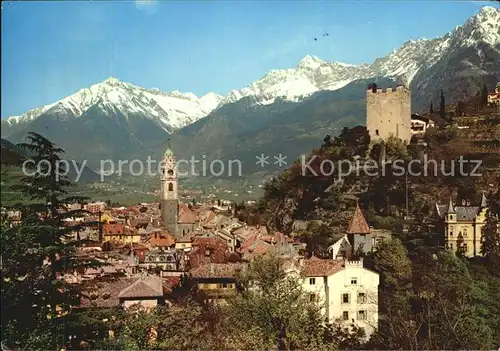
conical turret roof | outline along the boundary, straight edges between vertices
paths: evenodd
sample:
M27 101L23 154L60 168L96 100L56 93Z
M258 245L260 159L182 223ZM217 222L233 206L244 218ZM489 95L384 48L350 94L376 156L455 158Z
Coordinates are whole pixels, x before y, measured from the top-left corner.
M451 197L450 196L448 207L446 213L455 213L455 212L452 201Z
M350 223L349 227L347 231L348 234L369 234L370 232L370 228L366 221L366 220L359 206L359 204L357 204L355 211Z
M482 208L486 208L487 206L487 200L484 190L482 193L481 207Z

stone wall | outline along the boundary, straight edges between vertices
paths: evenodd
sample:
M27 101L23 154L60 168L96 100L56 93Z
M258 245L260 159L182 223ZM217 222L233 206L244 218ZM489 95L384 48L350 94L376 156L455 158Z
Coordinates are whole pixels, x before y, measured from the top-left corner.
M381 139L386 140L391 135L395 136L408 143L411 138L411 90L402 86L400 86L395 89L389 88L385 90L379 89L374 93L370 88L366 93L366 125L372 141L377 141Z

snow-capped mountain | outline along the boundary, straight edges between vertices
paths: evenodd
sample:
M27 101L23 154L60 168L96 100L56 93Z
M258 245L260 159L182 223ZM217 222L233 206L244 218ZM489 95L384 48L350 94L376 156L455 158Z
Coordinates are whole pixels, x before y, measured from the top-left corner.
M172 92L165 93L155 89L146 89L111 78L82 90L57 102L31 110L20 116L2 120L2 136L12 142L22 141L28 132L34 131L42 134L67 151L67 157L80 161L87 160L91 168L98 169L102 159L129 160L134 157L144 159L152 154L161 155L165 148L166 140L172 132L172 143L183 156L212 154L220 156L225 155L240 159L242 151L252 155L257 146L259 153L269 150L305 150L317 144L318 135L310 133L335 133L339 128L363 123L365 91L368 84L375 81L384 86L392 85L396 79L412 88L412 107L416 112L427 108L432 100L436 105L441 89L445 92L447 104L473 96L486 85L493 88L500 79L500 9L486 7L461 25L440 38L410 40L389 54L369 64L353 65L337 62L328 62L307 54L294 68L272 71L243 89L234 90L224 97L213 93L198 97L191 93Z
M10 117L6 121L5 126L14 126L20 124L25 124L37 118L43 114L57 115L60 119L68 119L80 117L93 106L98 106L105 115L109 115L119 113L126 117L132 114L139 114L156 122L161 128L170 133L175 130L192 123L210 113L221 101L222 97L214 93L210 93L200 98L191 93L183 93L176 91L169 93L162 92L157 89L145 89L128 83L122 82L115 78L111 77L102 82L81 90L74 94L54 103L30 110L21 116Z
M469 19L464 25L456 27L453 31L439 38L429 39L410 40L385 57L377 59L372 64L353 65L337 62L328 62L309 55L303 58L296 67L291 69L273 70L260 79L241 89L232 91L222 100L221 105L238 100L247 96L255 96L261 104L270 104L278 97L293 101L298 100L315 92L323 90L335 90L343 87L354 80L376 77L388 77L401 79L403 83L410 85L417 74L430 68L434 65L443 57L465 47L477 48L482 43L499 50L500 40L500 10L493 7L483 7L479 13Z

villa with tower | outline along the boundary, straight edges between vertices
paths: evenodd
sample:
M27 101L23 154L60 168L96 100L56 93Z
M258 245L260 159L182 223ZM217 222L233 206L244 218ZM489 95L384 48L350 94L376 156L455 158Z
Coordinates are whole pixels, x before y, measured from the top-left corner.
M464 202L461 205L453 203L451 198L448 204L436 204L436 210L437 216L443 226L444 242L446 248L454 252L462 250L465 256L472 257L481 255L482 229L486 225L487 200L484 192L479 206Z
M178 238L189 234L195 230L197 219L195 214L186 206L180 203L178 195L179 189L177 170L177 164L175 156L169 145L164 153L163 157L161 177L160 204L160 208L162 225L169 233Z

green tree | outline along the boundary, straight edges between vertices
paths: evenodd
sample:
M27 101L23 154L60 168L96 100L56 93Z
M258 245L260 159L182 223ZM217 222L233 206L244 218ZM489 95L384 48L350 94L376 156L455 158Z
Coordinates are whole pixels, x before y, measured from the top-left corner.
M487 106L488 104L488 90L486 84L483 84L483 86L481 92L481 103L482 107Z
M489 327L488 313L489 305L485 287L477 284L472 278L468 269L466 261L460 259L450 252L440 252L432 259L422 259L418 266L414 267L415 273L414 282L416 286L416 292L419 299L415 304L420 306L424 322L419 334L421 338L419 343L423 349L494 349L493 340L494 331Z
M381 243L374 255L373 260L373 267L380 275L380 282L381 290L379 297L380 313L385 317L379 321L379 329L372 338L372 347L382 347L388 349L415 349L417 346L415 336L418 331L420 321L416 320L412 313L410 303L412 296L411 290L412 266L410 259L408 257L408 252L399 240L395 239Z
M66 323L71 314L71 306L79 305L79 290L76 286L68 284L61 278L65 273L70 272L79 267L92 266L98 264L93 261L85 261L77 260L74 254L74 244L71 240L71 233L80 229L80 226L67 226L64 219L81 214L82 210L68 211L65 205L76 202L82 202L84 198L62 196L67 194L67 188L70 184L66 177L59 156L63 151L39 134L29 133L28 142L20 145L31 152L34 163L30 164L34 175L25 175L21 180L21 184L14 187L32 200L29 204L21 205L22 220L19 226L13 226L7 221L3 221L1 233L2 285L2 339L7 346L31 349L55 349L66 344Z
M321 313L318 305L310 301L309 296L302 290L300 276L285 271L282 261L277 257L272 255L259 257L252 263L247 271L241 273L239 280L242 290L234 299L230 300L228 308L228 322L238 330L252 330L262 338L261 343L252 348L307 349L316 349L324 347L328 344L332 347L336 346L332 338L328 340L328 327Z
M481 253L488 258L496 260L500 258L500 233L498 229L498 218L494 214L492 209L488 209L486 215L486 223L482 230L482 238Z
M433 114L434 112L433 108L433 104L431 100L429 111L430 114Z
M440 99L440 108L439 113L440 117L442 120L446 120L447 119L446 115L446 111L445 98L443 90L441 90Z

